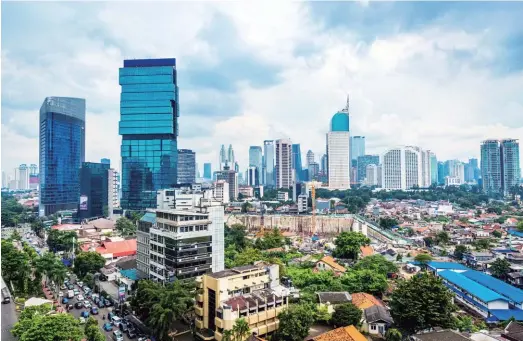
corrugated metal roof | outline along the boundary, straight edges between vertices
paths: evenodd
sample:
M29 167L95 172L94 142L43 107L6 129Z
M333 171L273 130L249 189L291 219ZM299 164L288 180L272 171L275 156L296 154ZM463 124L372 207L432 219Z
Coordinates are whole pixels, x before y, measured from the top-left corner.
M437 269L444 269L463 270L469 270L471 269L462 264L453 262L443 262L431 261L426 264L430 267Z
M464 276L460 273L455 272L450 270L445 270L438 273L438 275L450 282L461 288L483 301L488 303L489 302L497 300L502 300L507 301L507 299L499 294L480 284Z
M489 275L478 271L470 270L463 272L464 276L486 287L503 296L508 298L513 301L517 303L523 303L523 290L517 288Z
M143 221L153 223L153 224L156 223L156 214L152 212L146 212L142 217L140 220Z

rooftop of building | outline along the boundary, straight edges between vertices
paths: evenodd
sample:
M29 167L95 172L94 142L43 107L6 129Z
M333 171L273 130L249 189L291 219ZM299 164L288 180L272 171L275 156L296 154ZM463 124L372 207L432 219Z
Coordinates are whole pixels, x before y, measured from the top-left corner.
M317 292L318 298L320 303L327 303L334 304L347 303L351 302L352 298L350 294L347 292Z
M462 273L462 275L499 294L517 303L523 303L523 290L517 288L507 283L485 273L478 271L473 270L469 270Z
M466 337L455 331L449 330L443 330L441 331L437 331L414 335L415 340L424 341L462 341L471 340L470 338Z
M374 305L370 307L365 309L364 308L364 312L365 320L369 323L374 323L380 321L390 324L392 324L393 320L391 316L389 311L384 307L380 305Z
M438 273L439 276L459 287L463 289L474 296L485 302L499 301L500 300L508 301L506 298L484 286L465 276L464 273L458 273L454 271L449 270L445 270Z
M246 266L241 266L229 269L227 269L217 272L208 275L211 277L216 278L223 278L231 276L240 274L262 269L262 267L258 265L244 265Z
M232 297L222 303L224 307L229 307L234 311L239 311L254 308L257 306L263 306L267 304L271 305L272 304L284 298L276 293L278 292L268 289L261 289L263 290L258 290L251 293L238 296Z
M132 239L128 240L119 241L111 242L102 242L100 247L97 247L96 250L99 254L112 254L117 257L134 255L137 251L137 243L136 239Z
M362 334L352 325L348 326L339 328L326 332L313 338L314 341L367 341L367 338Z
M427 263L428 267L439 270L451 269L454 270L469 270L471 269L462 264L458 263L450 262L445 262L431 261Z
M503 337L507 337L511 340L518 341L523 341L523 324L517 323L519 322L511 321L505 328L502 334Z
M383 306L383 303L375 297L374 296L367 293L359 292L361 293L353 293L351 294L352 298L352 303L356 306L361 309L365 309L375 305L378 305Z
M322 262L328 265L332 268L337 271L344 272L346 271L346 268L336 262L334 258L331 256L324 256L323 258L318 261L318 262Z

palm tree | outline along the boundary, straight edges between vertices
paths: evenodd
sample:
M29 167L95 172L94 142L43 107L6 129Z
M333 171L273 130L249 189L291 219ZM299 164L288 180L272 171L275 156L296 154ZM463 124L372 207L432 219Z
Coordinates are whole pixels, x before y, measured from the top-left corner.
M55 261L52 266L48 274L48 276L54 284L55 286L54 291L55 295L57 293L60 286L64 281L67 277L67 269L63 263L58 259L55 259Z
M234 338L233 331L231 330L224 330L222 338L222 341L233 341L233 336Z
M236 341L243 341L249 336L250 330L249 325L245 319L243 318L239 318L241 319L236 320L235 324L232 330L235 340Z

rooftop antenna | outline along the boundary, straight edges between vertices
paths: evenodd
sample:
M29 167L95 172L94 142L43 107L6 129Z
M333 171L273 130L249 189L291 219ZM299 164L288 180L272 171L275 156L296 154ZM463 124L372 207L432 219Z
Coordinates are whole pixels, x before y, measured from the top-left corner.
M342 112L347 113L349 113L350 97L348 93L347 95L346 105L342 110Z

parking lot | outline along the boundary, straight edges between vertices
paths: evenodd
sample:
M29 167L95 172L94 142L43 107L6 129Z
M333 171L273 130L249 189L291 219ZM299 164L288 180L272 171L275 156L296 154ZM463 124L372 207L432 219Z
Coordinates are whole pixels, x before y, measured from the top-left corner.
M113 312L114 306L99 308L95 303L94 297L90 298L85 297L85 294L82 288L75 283L71 283L73 290L77 290L79 294L83 297L82 303L86 301L93 307L97 309L97 314L94 314L93 308L86 308L83 303L81 308L76 308L75 305L79 302L77 294L72 299L67 298L68 302L64 305L63 298L68 296L68 288L61 289L63 296L59 300L60 304L65 308L67 306L72 305L72 309L67 312L71 314L76 318L79 319L82 313L86 312L97 320L100 327L106 336L106 340L116 340L114 331L120 330L123 326L119 328L113 323L109 326L109 315ZM140 340L139 335L137 335L132 338L131 339L127 333L122 333L124 341L133 340ZM105 323L107 327L111 327L110 330L103 329ZM102 319L104 315L106 319ZM136 334L139 334L138 329Z

